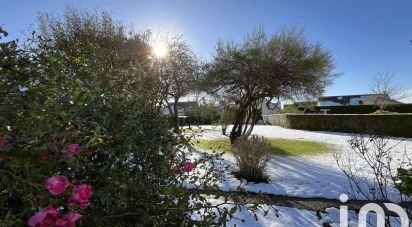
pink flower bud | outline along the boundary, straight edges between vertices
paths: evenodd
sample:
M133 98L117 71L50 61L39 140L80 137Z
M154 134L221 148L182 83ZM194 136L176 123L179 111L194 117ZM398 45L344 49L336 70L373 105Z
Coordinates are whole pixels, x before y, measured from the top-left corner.
M196 163L192 162L186 162L184 165L184 171L186 172L190 172L196 167Z
M190 172L196 167L196 163L194 162L186 162L182 165L184 166L176 167L175 172L177 174L181 174L185 172Z

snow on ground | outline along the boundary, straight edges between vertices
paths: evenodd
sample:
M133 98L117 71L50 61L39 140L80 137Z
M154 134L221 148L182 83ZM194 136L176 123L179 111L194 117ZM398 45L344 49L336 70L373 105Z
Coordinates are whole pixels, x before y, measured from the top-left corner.
M275 126L259 125L254 128L252 133L270 138L277 138L306 140L330 143L335 145L335 151L318 155L306 156L275 156L268 162L267 171L270 177L270 183L254 183L242 182L233 176L229 174L226 179L221 185L222 190L236 190L239 184L248 191L302 197L318 197L332 199L338 199L340 194L345 193L345 187L349 186L347 178L339 168L336 163L333 152L350 152L350 148L348 142L350 135L345 133L325 132L317 132L300 130L286 129ZM412 139L407 139L396 138L389 141L391 145L398 144L393 153L393 157L395 161L401 160L404 153L404 149L412 150ZM228 138L221 134L221 130L219 126L201 126L205 130L201 135L200 139L209 139ZM233 172L235 169L235 161L233 155L229 154L224 154L224 159L231 164ZM390 199L394 201L398 201L398 193L396 189L390 187ZM365 174L370 174L369 169L364 169Z
M249 211L244 208L238 209L234 214L234 218L226 222L227 226L240 226L263 227L267 227L274 226L278 227L311 226L323 226L323 223L327 222L332 224L335 223L339 223L339 216L333 215L336 213L334 209L331 214L332 219L328 216L330 214L322 214L322 218L320 219L317 217L316 212L305 210L301 210L294 208L285 207L281 206L274 206L262 205L261 209L255 212L257 219L256 221L255 217L252 212ZM217 204L223 201L216 200L210 199L212 200L207 200L213 204ZM229 211L234 205L225 205ZM267 215L264 215L264 210L268 211ZM337 220L333 220L334 217Z
M323 212L316 212L307 210L281 206L275 206L261 205L260 209L255 212L257 219L256 221L254 214L244 208L238 209L234 214L234 218L226 222L226 226L237 226L260 227L287 227L316 226L328 226L324 224L329 224L329 226L338 227L340 226L340 210L336 208L328 208ZM353 227L358 226L359 221L357 213L349 209L348 214L348 226ZM376 214L371 212L367 214L367 226L376 226ZM390 217L391 226L401 226L399 217ZM207 200L213 205L215 205L223 201L212 199ZM235 205L223 205L229 210ZM198 215L194 214L193 213L192 218L199 219ZM265 216L264 211L268 211Z

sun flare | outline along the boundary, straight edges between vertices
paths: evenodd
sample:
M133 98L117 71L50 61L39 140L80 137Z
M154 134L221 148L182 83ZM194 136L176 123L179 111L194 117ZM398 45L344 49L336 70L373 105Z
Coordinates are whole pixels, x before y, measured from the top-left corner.
M166 57L169 51L168 46L165 42L157 42L159 43L155 43L153 47L153 52L154 56L158 58L162 58Z

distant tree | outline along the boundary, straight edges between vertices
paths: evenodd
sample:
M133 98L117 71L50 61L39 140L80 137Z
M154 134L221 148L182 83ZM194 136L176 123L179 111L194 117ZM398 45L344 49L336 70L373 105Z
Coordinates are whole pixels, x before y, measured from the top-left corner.
M186 41L184 41L181 37L178 36L165 40L168 51L168 54L161 58L155 59L153 67L154 73L159 80L164 101L172 117L175 131L179 131L179 124L178 105L181 97L189 94L194 89L194 85L198 75L200 67L197 58Z
M382 72L384 73L380 73L374 77L370 85L370 90L372 93L385 95L386 96L391 99L398 100L405 98L407 96L404 88L396 84L395 84L394 80L395 74L390 72Z
M292 29L284 29L268 38L263 29L258 29L251 34L247 34L242 43L226 42L221 41L217 43L216 53L212 62L205 67L207 71L202 84L212 93L224 93L235 101L238 108L230 136L232 145L238 136L250 135L259 116L259 111L264 99L268 98L269 102L273 99L283 97L287 98L304 95L316 96L322 94L325 88L331 81L333 77L332 70L334 66L330 53L319 44L310 42L304 37L302 30Z
M191 108L189 110L186 114L195 122L199 125L200 124L212 124L218 120L219 118L218 108L220 107L215 104L216 103L198 103L198 105L194 106Z

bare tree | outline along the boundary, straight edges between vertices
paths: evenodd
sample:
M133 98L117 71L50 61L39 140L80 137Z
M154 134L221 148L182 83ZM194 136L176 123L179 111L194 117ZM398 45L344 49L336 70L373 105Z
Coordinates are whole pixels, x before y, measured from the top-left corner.
M386 96L391 99L395 100L399 100L405 98L407 96L404 88L394 83L395 74L387 71L386 72L380 73L376 76L373 79L370 86L370 90L372 93L379 94Z
M348 152L340 152L334 154L338 166L346 176L349 182L349 186L345 187L346 193L350 195L353 199L367 200L382 204L387 201L398 200L402 203L406 202L410 202L410 196L399 193L397 198L393 198L393 193L389 193L396 188L399 181L398 173L399 168L408 169L411 167L411 159L405 150L402 160L394 160L393 155L400 142L392 143L389 137L378 135L373 135L353 134L348 141L352 150ZM386 225L390 227L389 217L386 217ZM408 212L410 215L410 209L408 208Z

